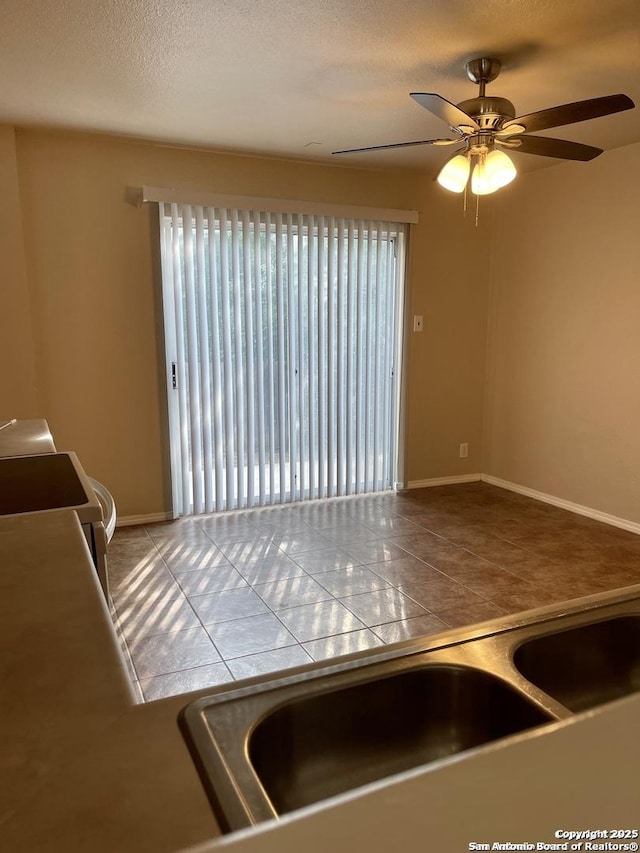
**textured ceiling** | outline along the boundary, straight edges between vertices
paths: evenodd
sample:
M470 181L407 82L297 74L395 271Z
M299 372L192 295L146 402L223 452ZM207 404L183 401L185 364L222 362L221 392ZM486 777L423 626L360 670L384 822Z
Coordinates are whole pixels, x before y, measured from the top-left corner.
M498 56L504 69L487 93L509 98L522 114L567 102L622 92L640 105L640 0L316 0L1 0L0 5L0 122L115 133L183 144L299 158L330 159L332 150L447 135L446 125L409 99L409 91L437 92L454 103L476 95L478 88L465 77L464 61L481 55ZM640 141L639 109L540 134L611 148ZM448 156L442 149L425 147L341 157L341 162L377 166L418 166L433 169ZM526 168L543 167L557 161L519 154Z

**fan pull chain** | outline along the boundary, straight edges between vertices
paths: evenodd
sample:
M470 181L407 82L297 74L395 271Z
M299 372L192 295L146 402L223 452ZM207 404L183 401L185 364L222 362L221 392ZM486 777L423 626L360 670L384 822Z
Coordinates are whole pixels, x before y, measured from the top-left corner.
M479 219L479 208L480 194L476 195L476 204L475 223L475 227L478 227Z

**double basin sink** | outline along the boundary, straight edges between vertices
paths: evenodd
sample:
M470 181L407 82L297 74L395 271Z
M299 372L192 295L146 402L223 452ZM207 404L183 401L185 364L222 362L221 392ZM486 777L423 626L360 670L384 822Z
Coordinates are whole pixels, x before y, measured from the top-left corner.
M592 597L573 604L575 609L520 615L459 632L423 638L329 664L299 670L231 689L224 688L185 707L179 723L223 831L232 831L266 820L418 766L429 765L510 736L518 736L640 690L640 587L599 601Z

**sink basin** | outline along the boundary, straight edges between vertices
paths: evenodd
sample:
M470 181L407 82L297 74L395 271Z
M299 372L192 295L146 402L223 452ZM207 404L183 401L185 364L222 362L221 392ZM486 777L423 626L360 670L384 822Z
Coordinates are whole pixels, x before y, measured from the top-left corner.
M640 690L640 615L628 615L600 621L531 639L517 648L514 654L514 664L523 676L572 711L581 711Z
M416 766L425 764L549 721L549 717L500 680L481 671L459 666L439 666L435 665L291 702L275 711L259 723L249 739L249 759L276 811L281 814Z
M74 453L48 453L36 455L0 458L0 515L4 516L66 508L77 509L82 522L99 521L102 517L101 508Z
M325 672L308 669L300 677L234 689L195 701L181 710L180 725L223 831L237 830L421 765L425 765L555 720L555 716L498 676L453 660L425 664L423 655L404 657Z

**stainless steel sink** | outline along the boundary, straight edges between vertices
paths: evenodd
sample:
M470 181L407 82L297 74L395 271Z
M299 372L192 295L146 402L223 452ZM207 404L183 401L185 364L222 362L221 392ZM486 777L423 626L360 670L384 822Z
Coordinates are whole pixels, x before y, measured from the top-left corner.
M640 616L626 615L552 633L525 642L514 652L514 664L524 677L573 711L581 711L640 690Z
M550 716L497 678L475 669L452 665L434 665L293 701L275 711L257 724L249 739L248 748L249 760L276 811L281 814L422 764L438 760L505 736L550 721Z
M442 645L423 651L417 642L405 643L335 663L322 664L279 674L271 680L244 682L234 688L227 687L188 705L180 714L179 723L223 831L239 829L423 764L434 763L553 721L569 712L546 707L512 680L467 664L461 645L445 638ZM504 665L510 676L510 657L505 652Z
M571 718L576 712L640 689L640 585L508 617L343 658L218 688L183 708L178 721L223 832L243 828L419 766L432 767L481 749L494 749L501 740L536 736L545 727Z

